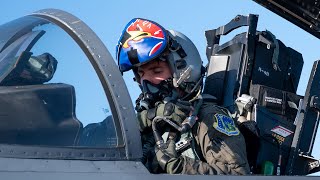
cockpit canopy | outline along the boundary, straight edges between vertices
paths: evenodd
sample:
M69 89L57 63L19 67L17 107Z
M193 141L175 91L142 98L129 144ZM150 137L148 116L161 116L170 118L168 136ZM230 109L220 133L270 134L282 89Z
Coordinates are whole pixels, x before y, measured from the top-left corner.
M137 126L134 120L134 114L132 103L120 73L117 69L114 61L101 41L84 23L75 17L63 11L49 9L37 12L31 15L23 17L0 26L0 85L0 144L4 145L21 147L24 153L34 158L40 152L46 152L42 157L50 156L50 148L54 148L56 152L61 152L61 158L83 159L90 158L101 159L124 158L131 158L138 153L129 153L128 146L137 146L136 150L139 151L141 147L140 142L134 144L128 143L124 135L131 133L130 137L138 139L139 135ZM11 154L2 150L0 155L16 157L16 151ZM37 145L37 154L27 152ZM124 126L124 119L130 123L130 129ZM65 157L63 152L69 152ZM70 152L68 148L74 148Z

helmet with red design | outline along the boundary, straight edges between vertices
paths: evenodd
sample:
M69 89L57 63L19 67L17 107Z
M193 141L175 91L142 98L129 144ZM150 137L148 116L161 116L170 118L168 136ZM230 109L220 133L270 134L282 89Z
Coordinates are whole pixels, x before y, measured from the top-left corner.
M119 68L122 73L132 69L134 70L138 67L146 63L156 59L159 59L167 61L172 72L172 81L174 86L178 87L186 93L190 93L200 89L203 75L202 62L199 53L197 49L190 39L181 33L173 30L167 30L155 22L140 18L133 18L126 26L121 34L117 45L116 56L118 62ZM136 78L138 78L137 75L135 72Z

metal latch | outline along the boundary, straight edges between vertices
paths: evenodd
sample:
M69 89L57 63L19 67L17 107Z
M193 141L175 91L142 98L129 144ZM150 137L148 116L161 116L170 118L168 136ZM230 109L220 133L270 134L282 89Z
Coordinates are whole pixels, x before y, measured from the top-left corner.
M309 165L309 169L313 169L319 167L320 167L320 160L316 160L318 161L310 162Z
M184 138L183 138L175 144L176 146L176 148L175 148L178 153L180 153L184 151L185 150L190 147L192 139L191 137L186 137Z
M320 104L319 97L317 96L312 96L310 100L310 107L317 109L316 110L320 111Z

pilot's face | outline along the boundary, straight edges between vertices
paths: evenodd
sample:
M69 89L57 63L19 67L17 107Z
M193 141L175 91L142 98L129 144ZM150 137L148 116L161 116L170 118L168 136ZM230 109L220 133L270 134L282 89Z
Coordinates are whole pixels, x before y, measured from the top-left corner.
M143 80L147 80L154 84L159 84L161 81L166 80L172 76L172 75L171 71L167 62L159 60L154 60L150 62L139 67L137 72L140 78L140 82L141 84Z

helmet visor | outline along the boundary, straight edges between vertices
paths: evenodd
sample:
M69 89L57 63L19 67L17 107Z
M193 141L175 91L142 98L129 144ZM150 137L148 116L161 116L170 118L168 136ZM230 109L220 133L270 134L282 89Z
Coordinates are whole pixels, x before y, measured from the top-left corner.
M161 26L154 22L144 19L139 18L135 18L130 21L126 26L121 35L118 42L116 52L119 68L121 72L129 71L133 66L137 67L149 61L158 57L164 50L166 48L168 39L166 30Z

